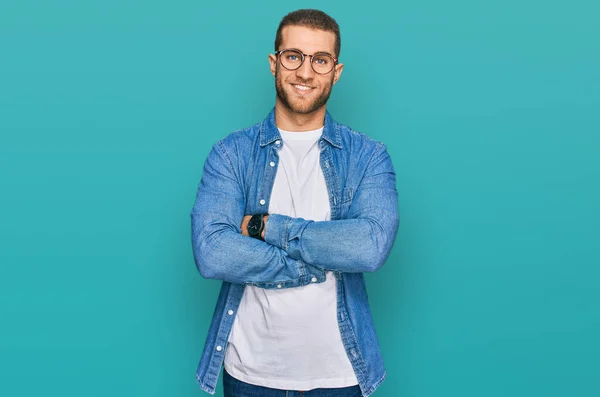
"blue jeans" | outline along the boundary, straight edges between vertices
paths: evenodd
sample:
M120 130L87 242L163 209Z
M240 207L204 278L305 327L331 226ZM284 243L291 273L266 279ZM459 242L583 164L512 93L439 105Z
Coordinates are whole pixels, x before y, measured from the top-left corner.
M223 370L224 397L361 397L362 393L358 385L349 387L339 388L325 388L315 389L308 391L289 391L258 386L249 384L232 377L227 371Z

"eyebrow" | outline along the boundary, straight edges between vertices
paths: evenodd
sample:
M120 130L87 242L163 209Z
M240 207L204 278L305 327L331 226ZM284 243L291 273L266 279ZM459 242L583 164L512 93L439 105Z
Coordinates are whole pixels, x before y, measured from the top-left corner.
M333 55L327 51L318 51L311 55L321 54L325 54L333 57ZM296 48L286 48L289 50L295 50L304 54L305 53L301 50Z

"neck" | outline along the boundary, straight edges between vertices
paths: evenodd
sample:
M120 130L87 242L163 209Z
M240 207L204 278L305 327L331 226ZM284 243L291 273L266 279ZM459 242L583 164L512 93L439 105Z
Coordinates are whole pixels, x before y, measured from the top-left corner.
M302 132L314 130L321 128L324 124L326 109L325 105L313 112L308 114L300 114L292 111L286 107L277 99L275 109L275 119L277 127L285 131L298 132Z

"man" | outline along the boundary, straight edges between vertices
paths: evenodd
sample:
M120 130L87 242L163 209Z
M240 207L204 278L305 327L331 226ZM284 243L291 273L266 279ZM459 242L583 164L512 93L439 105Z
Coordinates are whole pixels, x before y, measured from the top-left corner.
M363 272L376 271L389 255L398 227L397 200L394 170L385 146L334 121L326 111L326 103L343 70L343 64L339 63L340 43L339 26L330 16L318 10L299 10L284 16L277 31L274 54L269 55L270 70L275 78L277 96L274 110L260 124L232 133L215 145L207 158L192 214L192 236L195 261L202 276L223 281L206 344L197 372L197 380L203 390L213 394L222 366L225 397L285 397L289 396L330 397L370 396L384 379L385 372L368 304Z

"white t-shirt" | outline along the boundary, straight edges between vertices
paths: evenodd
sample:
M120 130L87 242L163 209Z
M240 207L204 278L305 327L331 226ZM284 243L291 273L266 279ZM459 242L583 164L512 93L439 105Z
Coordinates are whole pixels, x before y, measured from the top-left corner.
M352 386L358 383L342 342L337 320L336 280L332 272L326 272L326 281L295 288L267 290L251 286L246 287L233 325L225 355L224 367L233 377L250 384L285 390L311 390L317 388L334 388ZM330 220L330 208L327 189L320 165L320 152L318 144L323 128L314 131L302 132L290 132L279 130L284 144L279 151L279 162L268 212L317 221Z

